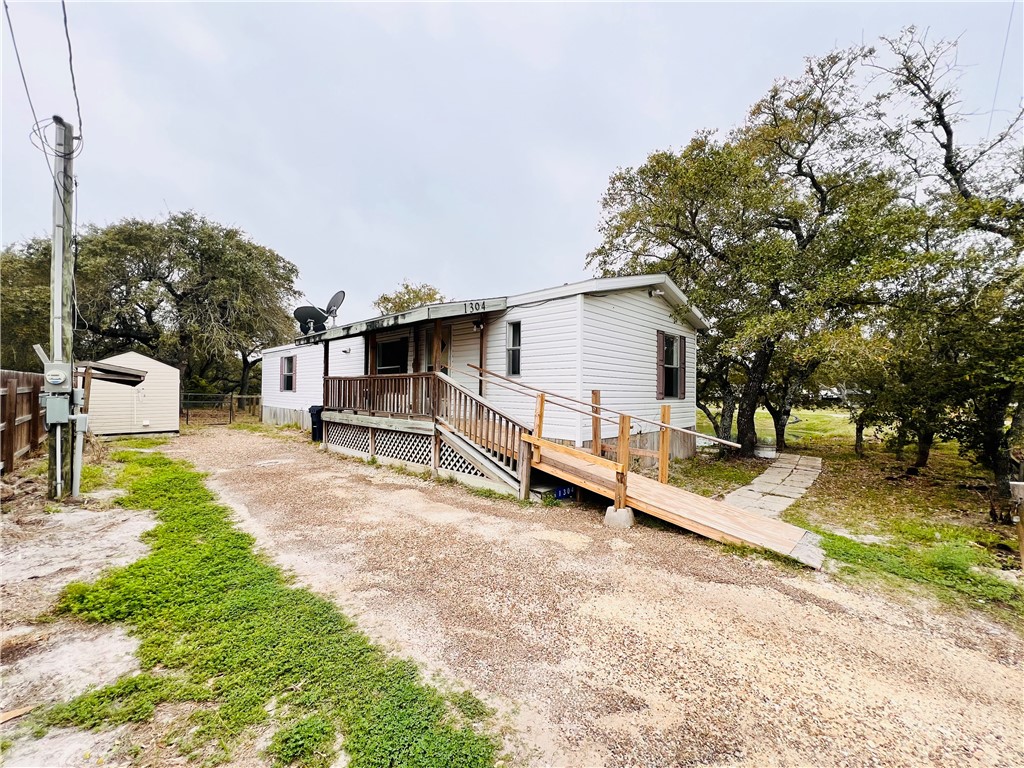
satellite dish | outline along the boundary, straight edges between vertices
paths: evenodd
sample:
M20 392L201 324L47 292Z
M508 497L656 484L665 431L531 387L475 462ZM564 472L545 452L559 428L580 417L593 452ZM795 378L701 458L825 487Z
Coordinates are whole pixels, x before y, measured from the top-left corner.
M323 333L326 329L326 322L328 318L336 318L338 309L345 299L345 291L341 290L335 293L328 302L326 309L321 309L312 305L300 306L294 310L293 315L299 324L301 333L305 335L311 333Z
M307 335L312 332L319 333L326 331L325 323L328 316L324 311L316 307L307 305L296 308L293 313L294 318L298 321L301 333Z
M340 290L333 295L329 301L325 310L325 313L332 318L336 318L338 309L343 302L346 294L344 290Z

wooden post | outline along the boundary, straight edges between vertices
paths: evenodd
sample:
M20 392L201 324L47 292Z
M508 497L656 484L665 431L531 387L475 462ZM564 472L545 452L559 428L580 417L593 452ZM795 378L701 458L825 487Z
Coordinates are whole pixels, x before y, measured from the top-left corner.
M371 459L376 456L376 447L375 443L376 433L376 429L373 427L368 427L368 449Z
M41 437L45 432L44 425L40 416L41 409L40 404L41 385L38 378L33 380L31 399L31 407L30 411L32 415L30 432L31 450L35 451L41 443Z
M234 393L229 393L229 424L232 424L234 419Z
M432 474L435 478L439 475L441 447L441 441L440 432L435 421L432 439L432 450L431 454L432 466Z
M440 358L441 352L441 343L442 323L440 319L435 320L432 342L432 364L435 373L441 372Z
M325 407L328 405L328 388L329 368L329 341L324 342L323 366L322 389L322 398L321 405Z
M487 353L486 341L487 333L487 323L484 315L480 315L478 322L480 323L479 358L479 366L486 369L487 365L486 355ZM485 383L484 376L480 375L478 379L478 393L480 397L485 397Z
M3 405L3 417L4 425L2 445L2 458L4 465L4 473L11 473L14 468L14 456L16 448L16 437L17 431L16 427L17 413L17 378L11 377L7 379L6 394Z
M520 439L518 451L518 471L520 484L519 493L519 498L524 501L529 499L531 479L532 451L532 444Z
M602 438L601 433L600 412L601 395L600 390L595 390L592 390L592 434L592 453L597 456L602 456L601 442Z
M667 427L661 427L659 435L659 482L667 485L669 474L669 461L671 434ZM671 405L662 405L660 419L663 424L670 424L671 414Z
M86 369L84 380L84 395L82 413L88 413L91 396L91 389L93 377L93 369L90 367Z
M377 362L376 355L377 351L376 338L376 333L370 333L367 338L367 352L368 356L367 373L368 376L376 375Z
M538 438L542 438L545 401L545 395L541 393L537 395L535 413L534 436ZM541 453L538 445L535 452L534 462L541 462Z
M622 414L619 418L619 426L617 450L617 460L623 467L623 472L616 472L615 509L622 509L626 508L627 482L627 476L629 471L630 455L629 447L630 429L630 417Z

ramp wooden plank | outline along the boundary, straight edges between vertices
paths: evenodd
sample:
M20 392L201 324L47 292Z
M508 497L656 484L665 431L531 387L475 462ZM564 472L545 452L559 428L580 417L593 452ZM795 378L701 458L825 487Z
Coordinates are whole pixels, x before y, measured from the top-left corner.
M786 555L814 568L820 568L824 558L818 537L803 529L780 520L766 517L633 473L628 474L626 503L633 508L714 540L730 543L756 546ZM615 488L614 472L585 458L585 453L579 456L560 453L554 457L549 451L535 467L540 470L578 484L609 499L614 498Z

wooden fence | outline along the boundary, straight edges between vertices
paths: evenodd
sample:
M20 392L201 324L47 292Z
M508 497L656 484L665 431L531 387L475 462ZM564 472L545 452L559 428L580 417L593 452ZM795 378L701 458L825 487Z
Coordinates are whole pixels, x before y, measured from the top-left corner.
M44 413L40 406L40 396L44 381L43 374L3 370L0 373L0 440L0 472L7 473L13 470L20 459L38 448L47 436Z

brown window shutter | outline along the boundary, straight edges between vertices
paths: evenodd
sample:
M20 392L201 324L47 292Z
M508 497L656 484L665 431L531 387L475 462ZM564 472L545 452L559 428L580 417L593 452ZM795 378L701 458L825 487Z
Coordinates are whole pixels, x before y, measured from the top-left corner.
M297 392L297 355L293 356L292 369L292 382L291 391Z
M284 391L284 380L285 362L285 358L283 357L279 359L279 391Z
M679 373L680 379L678 391L680 399L685 399L686 395L687 367L687 341L685 336L679 336L678 343L679 352L680 356L679 361Z
M665 333L659 330L657 333L657 387L656 398L663 401L665 390L665 370L664 366L665 362Z

